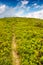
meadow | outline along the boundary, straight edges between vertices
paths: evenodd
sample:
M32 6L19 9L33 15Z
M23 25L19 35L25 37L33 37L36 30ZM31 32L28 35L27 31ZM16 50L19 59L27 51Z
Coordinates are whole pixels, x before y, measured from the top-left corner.
M13 65L12 62L12 38L14 33L17 47L18 54L17 52L18 56L19 54L20 60L20 65L43 65L43 20L31 18L20 18L16 17L18 18L6 18L0 19L0 65ZM15 63L14 65L16 65Z

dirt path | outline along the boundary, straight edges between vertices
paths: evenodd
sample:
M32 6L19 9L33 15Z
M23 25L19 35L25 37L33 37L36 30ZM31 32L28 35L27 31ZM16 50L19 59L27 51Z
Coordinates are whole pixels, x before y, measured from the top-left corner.
M13 35L12 42L12 65L20 65L20 59L17 51L17 47L15 39L15 35Z

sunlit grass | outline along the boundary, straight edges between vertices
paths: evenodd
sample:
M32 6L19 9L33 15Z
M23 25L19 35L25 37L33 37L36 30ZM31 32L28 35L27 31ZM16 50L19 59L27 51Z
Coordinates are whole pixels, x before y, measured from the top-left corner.
M11 51L12 51L11 47L12 41L12 36L14 32L15 36L15 37L17 45L17 49L19 56L20 54L21 61L21 65L43 65L43 20L35 19L33 19L29 18L31 19L25 18L3 18L5 19L0 19L0 65L12 65L12 55Z

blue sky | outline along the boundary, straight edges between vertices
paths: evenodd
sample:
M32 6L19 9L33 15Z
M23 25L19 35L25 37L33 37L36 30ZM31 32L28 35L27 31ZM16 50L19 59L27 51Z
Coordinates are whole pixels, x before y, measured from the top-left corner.
M43 0L0 0L0 18L5 17L24 17L37 18L43 19Z

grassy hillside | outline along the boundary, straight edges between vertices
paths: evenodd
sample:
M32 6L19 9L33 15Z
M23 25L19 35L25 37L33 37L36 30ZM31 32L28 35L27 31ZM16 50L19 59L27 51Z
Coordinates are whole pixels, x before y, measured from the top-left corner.
M13 65L12 62L12 38L14 33L16 42L17 46L17 49L18 53L17 53L20 57L21 61L20 59L21 62L20 65L43 65L43 20L38 19L26 18L2 18L4 19L0 19L0 65Z

